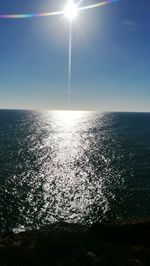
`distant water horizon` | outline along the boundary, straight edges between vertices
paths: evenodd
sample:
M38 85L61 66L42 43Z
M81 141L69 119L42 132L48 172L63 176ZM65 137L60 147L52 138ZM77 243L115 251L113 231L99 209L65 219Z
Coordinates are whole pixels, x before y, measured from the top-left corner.
M42 111L11 109L0 109L0 229L23 230L37 228L44 225L58 221L76 222L88 225L97 222L106 222L150 216L150 126L150 112L108 112L63 110L47 111Z
M75 108L73 109L67 108L69 109L65 108L63 109L59 108L61 109L54 108L50 109L44 108L39 109L37 108L0 108L0 111L30 111L37 112L35 111L40 112L47 112L45 111L50 112L58 111L62 112L60 111L77 112L75 111L80 112L89 112L106 113L150 113L150 111L146 111L142 110L144 111L128 110L107 110L91 109L79 109Z

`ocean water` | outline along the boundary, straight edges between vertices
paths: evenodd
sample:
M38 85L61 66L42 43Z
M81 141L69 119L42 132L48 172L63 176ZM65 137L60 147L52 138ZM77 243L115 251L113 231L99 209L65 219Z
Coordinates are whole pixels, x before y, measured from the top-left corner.
M70 111L44 111L46 112L0 110L0 229L12 229L17 231L35 228L57 221L76 222L82 223L87 225L95 222L120 220L150 216L150 113L105 113Z

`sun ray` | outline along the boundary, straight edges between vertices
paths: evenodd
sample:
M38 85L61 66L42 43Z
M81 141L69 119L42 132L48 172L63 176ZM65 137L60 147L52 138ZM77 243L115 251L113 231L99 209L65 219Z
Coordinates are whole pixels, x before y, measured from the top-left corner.
M71 90L71 76L72 60L72 23L70 20L69 27L69 51L68 66L68 107L70 106L71 98L71 94L70 96Z
M77 3L77 7L81 5L84 1L85 0L81 0Z
M25 19L29 18L44 17L53 16L64 15L65 13L65 11L63 10L59 11L50 12L36 13L32 13L16 14L0 14L0 19ZM81 7L78 6L84 1L82 0L80 0L77 4L77 10L78 12L90 9L99 7L110 4L116 2L121 1L119 0L107 0L99 2L94 4Z
M108 0L106 1L105 1L97 3L90 5L85 6L78 8L78 11L83 11L89 9L95 8L110 4L110 3L114 2L118 2L120 0Z
M83 0L79 0L77 4L74 3L74 0L68 0L68 4L64 10L63 11L59 11L40 13L35 13L15 14L0 14L0 19L23 19L39 17L45 17L52 16L65 15L69 20L69 38L68 57L68 88L67 92L68 104L68 108L70 107L71 101L71 82L72 62L72 21L76 16L78 12L107 5L111 3L121 1L119 0L107 0L103 1L93 4L85 6L79 6L85 1Z

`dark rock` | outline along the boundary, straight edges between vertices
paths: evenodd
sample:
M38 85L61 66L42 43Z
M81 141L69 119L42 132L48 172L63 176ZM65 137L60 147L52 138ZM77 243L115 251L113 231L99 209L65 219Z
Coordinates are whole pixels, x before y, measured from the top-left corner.
M105 253L107 254L104 254L101 258L101 265L104 266L126 266L123 261L124 260L122 260L117 256L116 256L113 254Z
M144 266L144 265L140 260L136 259L131 259L126 261L127 265L128 266Z
M86 254L86 265L93 266L97 266L101 265L101 259L96 256L93 252L88 251Z
M150 223L146 221L145 223L136 224L113 224L109 225L99 224L95 224L88 228L75 224L58 223L44 227L36 231L32 231L16 234L7 233L4 238L1 234L0 236L0 265L15 266L24 266L28 265L37 266L39 265L44 266L109 266L146 266L150 265L150 239L149 235L150 231Z

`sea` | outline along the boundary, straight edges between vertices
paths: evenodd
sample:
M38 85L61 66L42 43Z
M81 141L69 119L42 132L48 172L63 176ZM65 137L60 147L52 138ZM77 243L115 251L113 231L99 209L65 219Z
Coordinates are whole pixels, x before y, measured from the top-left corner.
M98 112L78 111L41 111L19 110L0 110L0 230L12 230L16 232L38 228L56 222L80 223L88 226L93 223L102 222L122 221L132 219L137 219L150 216L150 113L130 113L108 112L102 113Z

